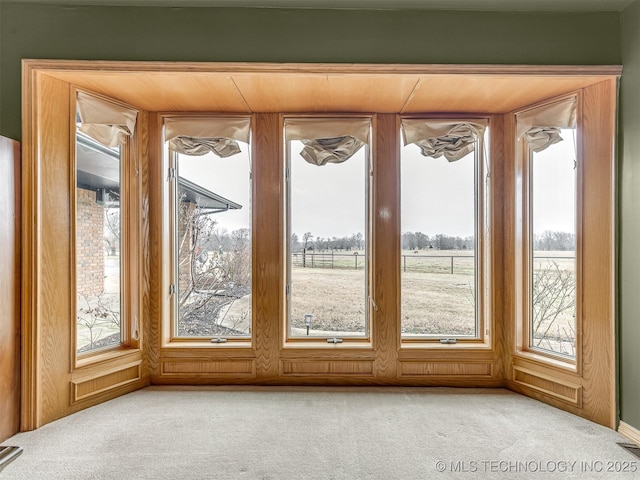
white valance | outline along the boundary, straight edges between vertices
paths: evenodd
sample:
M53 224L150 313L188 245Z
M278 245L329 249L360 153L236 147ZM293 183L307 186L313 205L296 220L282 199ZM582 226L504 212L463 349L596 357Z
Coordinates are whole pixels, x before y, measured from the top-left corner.
M305 145L300 154L308 163L320 166L330 163L341 163L349 159L363 146L369 143L370 137L371 120L367 118L286 118L285 123L285 137L286 141L299 140Z
M78 130L94 139L101 144L110 148L122 145L126 142L126 138L134 134L137 116L137 111L119 105L93 96L83 92L77 92L77 107L81 124L78 128Z
M522 138L529 143L530 149L534 152L539 152L556 143L563 141L559 131L563 128L575 128L576 124L576 105L577 103L576 96L523 112L516 115L516 134L518 139Z
M222 158L231 156L241 152L238 141L249 143L250 137L250 127L251 121L250 117L167 117L165 121L165 141L169 142L170 148L179 153L195 156L200 156L211 152Z
M437 158L443 156L450 162L458 160L474 151L477 140L483 137L488 123L486 119L477 119L464 121L439 119L401 119L401 126L404 145L415 144L420 148L422 155L433 158Z

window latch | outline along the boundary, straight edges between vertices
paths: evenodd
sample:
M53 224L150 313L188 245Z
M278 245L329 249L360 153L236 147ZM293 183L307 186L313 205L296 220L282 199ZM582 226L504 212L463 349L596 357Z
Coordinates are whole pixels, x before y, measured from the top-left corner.
M443 344L455 344L457 343L457 339L453 338L448 338L450 339L440 339L440 343Z
M176 294L177 290L176 288L176 284L170 284L169 289L169 295L173 295Z
M216 337L211 339L211 343L226 343L227 341L227 339L226 338L222 338Z
M330 343L334 344L343 343L343 341L341 338L337 338L333 337L335 338L327 338L327 343Z

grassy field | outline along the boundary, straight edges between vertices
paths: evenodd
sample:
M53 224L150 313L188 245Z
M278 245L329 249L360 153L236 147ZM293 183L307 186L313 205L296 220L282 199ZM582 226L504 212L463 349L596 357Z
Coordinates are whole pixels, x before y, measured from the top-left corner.
M324 336L328 332L341 332L341 334L364 335L365 331L365 311L366 307L365 288L365 270L345 269L305 268L292 268L291 311L291 322L292 334L307 335L303 316L309 312L313 315L310 335L319 335Z
M310 312L313 316L310 335L324 335L328 332L349 332L353 335L364 334L366 302L364 284L364 271L314 268L293 268L292 273L291 312L291 326L299 334L306 335L304 324L304 315ZM403 273L402 296L402 331L407 334L430 334L475 335L475 319L472 286L473 277L469 275L433 274L414 272Z
M423 250L418 252L404 251L400 260L401 280L401 329L403 335L476 336L474 296L474 258L471 251L451 251ZM365 257L362 252L333 255L329 253L306 255L307 269L294 261L292 269L291 312L290 330L293 336L306 336L304 317L308 312L313 315L309 336L363 336L367 330L366 322L367 300L365 296ZM575 307L569 306L558 317L540 322L533 343L542 348L561 353L572 354L575 335ZM78 317L78 348L89 345L94 341L118 331L113 323L99 317L90 325L86 313ZM535 272L553 271L555 267L569 275L569 283L574 282L575 261L567 256L567 252L536 252L533 264ZM547 303L552 306L558 303L553 296Z
M401 327L403 335L476 336L476 315L474 301L474 273L475 260L471 251L450 251L424 250L419 252L404 251L401 260ZM313 316L310 335L324 336L328 334L361 335L365 332L365 320L366 302L364 288L364 269L360 270L360 265L364 265L364 256L359 252L358 269L350 255L329 254L306 255L305 262L308 268L302 268L302 262L292 266L291 323L292 334L305 336L304 315L310 312ZM575 308L569 307L552 320L545 320L540 323L534 336L534 343L541 348L563 353L572 354L575 318ZM567 257L570 252L545 252L535 252L533 265L536 272L551 271L556 267L568 274L574 283L575 260ZM555 305L555 292L549 301Z
M460 336L476 334L474 296L474 275L425 273L408 271L402 273L401 296L401 330L404 335L451 335Z

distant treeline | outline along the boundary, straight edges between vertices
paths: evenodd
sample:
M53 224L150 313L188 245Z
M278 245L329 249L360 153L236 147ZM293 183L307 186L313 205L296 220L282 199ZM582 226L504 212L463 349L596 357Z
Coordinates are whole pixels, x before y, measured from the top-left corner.
M421 232L406 232L402 234L402 250L421 250L426 249L449 250L473 250L475 246L475 236L462 237L458 236L452 236L444 234L438 234L429 236Z
M306 232L301 238L295 233L291 234L290 245L292 252L305 250L310 251L327 251L331 250L338 251L347 251L364 249L364 236L360 231L349 236L325 238L321 237L314 237L310 232Z
M534 237L534 250L549 251L566 251L575 250L575 234L571 233L554 231L546 231Z
M235 251L250 247L250 229L246 228L237 229L230 232L225 229L212 227L211 229L201 228L198 232L198 243L201 248L211 251L226 251L224 252Z
M473 250L475 246L475 236L462 237L443 234L438 234L430 236L420 232L404 232L402 236L402 249L415 251L431 249L442 250ZM359 232L349 236L326 238L313 236L310 232L306 232L301 239L295 232L291 236L291 251L301 251L305 249L309 251L343 251L360 250L364 248L364 236ZM568 232L546 231L542 234L536 235L534 239L534 249L544 251L567 251L575 249L575 235Z

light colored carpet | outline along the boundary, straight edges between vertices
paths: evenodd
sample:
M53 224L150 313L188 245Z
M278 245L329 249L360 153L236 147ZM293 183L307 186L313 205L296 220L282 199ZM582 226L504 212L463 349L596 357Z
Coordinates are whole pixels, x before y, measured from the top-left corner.
M415 480L446 478L479 479L504 478L587 478L640 479L640 460L616 444L625 438L611 430L507 390L496 389L277 387L149 387L6 440L2 445L20 445L25 453L3 471L0 480L149 479L385 479Z

